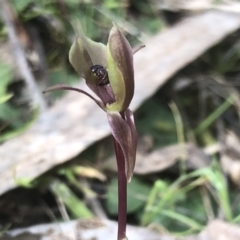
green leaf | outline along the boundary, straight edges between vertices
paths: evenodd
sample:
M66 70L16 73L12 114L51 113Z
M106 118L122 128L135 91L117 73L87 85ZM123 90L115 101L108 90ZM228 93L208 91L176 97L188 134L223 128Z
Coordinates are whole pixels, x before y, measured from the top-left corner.
M32 188L33 186L32 182L33 180L34 179L26 178L17 178L15 181L16 185L19 186L26 188Z
M11 130L13 131L7 132L5 133L0 135L0 142L2 142L8 140L17 136L24 132L34 123L37 118L39 113L38 109L36 109L33 114L33 115L29 121L15 129ZM4 104L3 104L1 105L0 106L0 119L2 112L1 111L2 107L7 107L5 108L9 107ZM14 114L13 111L12 113Z
M162 210L161 213L162 214L166 216L175 220L176 221L178 221L187 226L194 229L200 230L204 227L202 225L197 222L193 219L186 216L182 214L180 214L175 211L166 210Z
M51 185L51 189L54 193L56 195L62 199L64 203L72 214L76 217L79 218L91 218L95 216L93 214L86 206L72 191L67 185L61 182L56 180Z
M11 94L6 94L2 96L0 96L0 104L2 104L9 100L13 95Z
M127 194L127 212L130 213L136 212L138 210L144 205L148 196L150 192L150 187L144 183L135 178L134 177L128 185ZM108 188L107 195L107 199L106 203L107 209L110 214L117 215L118 213L118 183L117 179L113 179L110 184Z
M170 144L173 144L178 142L177 138L175 121L169 107L165 104L158 104L154 98L151 98L142 105L140 109L136 112L135 116L138 121L136 121L137 128L140 132L140 134L150 135L152 138L154 143L154 147L166 146Z
M7 85L8 85L12 78L12 74L11 69L9 66L4 63L0 61L0 80L1 78L0 85L0 97L1 97L6 94L7 89Z

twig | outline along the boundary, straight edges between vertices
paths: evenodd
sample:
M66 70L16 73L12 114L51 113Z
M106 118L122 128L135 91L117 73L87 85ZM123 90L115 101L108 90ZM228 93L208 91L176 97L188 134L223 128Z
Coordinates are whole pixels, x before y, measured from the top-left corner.
M61 197L54 193L56 200L57 204L59 208L60 214L61 212L62 217L65 222L69 222L70 220L70 218L68 214L65 206L63 201Z
M9 39L13 48L13 52L16 58L16 61L19 67L21 73L26 82L29 91L29 95L31 95L32 96L33 104L39 106L41 113L45 110L47 106L42 94L39 90L34 78L29 67L23 50L18 37L15 29L13 16L9 4L6 0L0 0L0 7L2 18L7 29Z
M40 204L42 208L52 222L57 222L57 219L54 213L44 200L43 201L39 195L39 198L38 198L40 202Z

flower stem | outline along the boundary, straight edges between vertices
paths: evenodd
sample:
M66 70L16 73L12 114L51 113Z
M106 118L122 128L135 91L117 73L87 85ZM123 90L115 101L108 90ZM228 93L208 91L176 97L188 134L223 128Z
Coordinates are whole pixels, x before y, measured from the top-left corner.
M118 174L118 235L117 240L121 240L126 239L126 231L127 211L127 180L125 170L125 161L123 152L118 142L113 137L115 152L117 162Z

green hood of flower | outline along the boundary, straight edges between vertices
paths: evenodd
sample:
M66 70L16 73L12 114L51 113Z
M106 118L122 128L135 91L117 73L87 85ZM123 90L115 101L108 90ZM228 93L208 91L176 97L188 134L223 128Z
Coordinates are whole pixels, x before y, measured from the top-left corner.
M134 92L134 82L133 59L132 48L124 36L119 30L115 24L114 24L110 32L107 46L101 43L95 42L84 36L78 37L70 49L69 58L71 63L80 76L86 80L86 83L89 87L100 99L107 92L113 96L113 100L106 104L105 109L108 112L123 112L128 108L132 99ZM101 88L98 83L98 79L96 77L91 71L91 67L95 65L100 65L107 69L110 85L107 90L106 87Z

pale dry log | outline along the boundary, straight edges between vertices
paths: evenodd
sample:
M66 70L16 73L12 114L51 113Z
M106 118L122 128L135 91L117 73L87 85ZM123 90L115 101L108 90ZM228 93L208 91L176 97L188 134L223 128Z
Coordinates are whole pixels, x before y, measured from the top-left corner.
M28 228L22 229L17 229L9 232L9 237L6 236L3 240L20 240L24 239L35 240L35 239L42 240L53 240L57 239L68 240L75 240L77 235L79 237L78 239L85 239L108 240L115 238L115 233L117 230L117 223L112 221L106 220L97 220L85 220L71 221L64 223L45 224L33 226ZM132 240L201 240L240 240L240 229L238 225L230 224L217 219L210 222L202 232L197 235L186 237L175 237L173 236L160 234L143 227L127 226L128 238Z
M35 240L37 236L39 240L54 240L58 239L65 240L88 239L105 240L111 240L116 238L117 222L107 220L93 219L91 220L78 220L62 223L46 224L38 225L31 227L23 229L19 229L9 232L9 239L7 236L4 240L20 240L24 239ZM178 240L174 237L170 236L163 236L148 229L147 228L131 226L129 225L127 228L128 239L135 240ZM24 233L24 238L22 237Z
M33 126L20 136L4 143L0 147L0 192L1 194L15 187L14 177L18 179L24 178L33 179L58 164L65 162L78 154L96 141L108 135L110 131L105 115L97 106L84 96L73 92L67 94L63 99L59 101L48 111L37 120ZM208 11L208 12L187 18L172 28L152 38L145 43L147 47L139 52L135 56L135 69L136 93L131 108L136 109L144 101L157 91L167 80L180 69L197 58L208 49L220 41L229 34L240 28L240 16L236 14L217 11ZM81 83L79 87L84 88L84 83Z
M184 10L191 11L197 11L208 10L212 9L219 10L228 11L238 13L240 12L240 5L238 1L236 0L222 0L218 1L212 0L162 0L164 1L151 0L152 3L154 7L161 9L166 9L172 11L180 11Z

